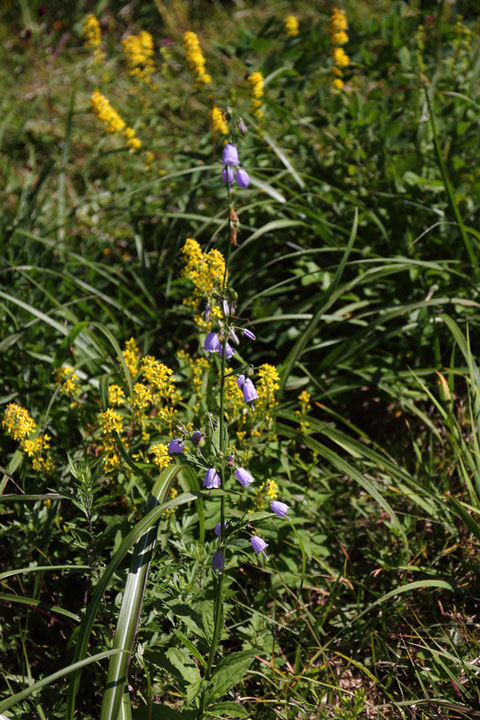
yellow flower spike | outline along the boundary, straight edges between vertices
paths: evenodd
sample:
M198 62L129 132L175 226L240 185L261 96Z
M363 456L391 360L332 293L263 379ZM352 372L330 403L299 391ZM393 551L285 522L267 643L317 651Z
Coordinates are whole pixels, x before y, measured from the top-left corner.
M222 111L218 107L214 105L211 109L209 114L211 127L213 135L228 135L228 126L224 118Z
M56 386L60 388L59 390L60 394L66 395L75 398L79 391L79 379L71 366L66 365L53 371Z
M186 56L187 62L191 70L195 73L197 84L201 86L211 83L211 76L205 72L206 64L197 35L190 31L188 31L183 34L183 44L186 51Z
M125 347L126 348L122 353L126 365L133 379L137 375L139 367L140 357L139 359L140 351L135 339L132 337L126 342Z
M113 384L109 386L108 404L114 407L122 406L125 402L125 394L122 388L119 385Z
M337 8L333 8L330 20L330 34L332 45L332 55L335 65L332 69L333 78L331 84L333 94L338 94L344 87L344 83L342 79L343 75L341 68L347 67L350 63L350 59L341 46L346 44L349 38L346 32L348 28L345 12Z
M35 430L36 426L35 422L26 409L14 402L8 404L2 421L2 425L10 436L16 441L19 442L23 440L31 433Z
M130 75L143 81L151 85L152 83L151 76L155 70L153 57L154 53L154 49L153 38L151 34L143 30L137 35L130 35L122 41L122 45Z
M157 443L151 447L150 452L153 456L153 463L159 467L164 468L171 464L172 458L168 453L168 446L161 443Z
M299 26L298 19L294 16L290 15L285 17L283 22L284 22L285 31L288 36L293 37L298 36L299 32Z
M347 67L350 63L350 59L341 47L332 49L332 55L336 66L339 68Z
M121 433L122 429L122 419L120 415L113 410L109 408L104 412L100 413L100 417L102 428L103 434L107 436L113 434L114 432Z
M85 49L93 50L101 44L101 31L99 21L93 13L89 13L84 19L82 25L82 34L86 39L84 45Z

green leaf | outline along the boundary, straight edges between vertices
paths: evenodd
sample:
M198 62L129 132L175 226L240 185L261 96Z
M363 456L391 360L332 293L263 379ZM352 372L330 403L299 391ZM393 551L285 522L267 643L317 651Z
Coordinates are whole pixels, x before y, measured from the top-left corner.
M209 685L206 691L206 701L209 703L223 696L238 682L242 679L247 672L256 654L253 650L244 650L227 656L221 660L217 665L214 673L209 682Z
M209 709L209 714L215 717L215 716L222 717L226 715L227 717L240 718L247 717L250 712L241 706L234 702L223 702L217 704L212 708Z

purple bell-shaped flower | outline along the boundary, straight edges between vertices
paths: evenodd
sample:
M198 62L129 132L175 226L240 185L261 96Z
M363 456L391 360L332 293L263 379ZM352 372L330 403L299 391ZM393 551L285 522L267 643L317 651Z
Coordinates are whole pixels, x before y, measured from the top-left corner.
M249 329L245 328L243 331L243 335L248 338L252 340L255 340L256 338L255 334L251 331Z
M234 352L233 348L231 346L228 342L226 342L225 349L225 356L226 360L228 360L233 356ZM220 357L224 356L223 355L223 345L220 343L218 350Z
M225 184L232 185L234 178L234 172L231 166L227 165L222 169L222 177Z
M230 143L227 143L224 148L222 156L222 164L229 166L235 166L239 165L239 159L238 152L236 146Z
M178 454L183 452L185 448L185 446L184 441L179 438L176 438L171 441L168 445L168 454Z
M221 346L219 338L216 333L210 332L206 337L203 350L210 353L214 352L218 352Z
M253 549L257 554L262 553L264 554L268 561L268 557L264 551L267 546L268 548L268 544L260 537L255 535L250 540Z
M249 487L254 480L253 476L244 468L238 467L235 471L235 477L243 487Z
M244 399L246 403L252 403L253 408L253 401L258 399L258 394L253 383L250 378L246 378L242 386L241 387Z
M238 185L242 188L247 188L250 182L250 179L248 174L244 169L240 168L237 171L236 176L236 180Z
M271 509L277 516L282 518L286 517L289 521L290 519L286 513L289 509L288 505L280 501L273 501L270 505Z
M203 487L209 490L219 488L221 483L220 477L215 469L216 468L210 468L205 475L203 482Z
M217 550L214 554L212 558L212 567L214 570L218 570L220 572L224 569L225 563L225 559L223 551Z

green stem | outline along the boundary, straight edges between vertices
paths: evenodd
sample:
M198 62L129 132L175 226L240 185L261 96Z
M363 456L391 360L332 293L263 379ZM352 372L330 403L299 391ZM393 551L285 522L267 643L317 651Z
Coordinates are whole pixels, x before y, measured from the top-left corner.
M225 397L226 351L226 345L228 340L227 327L227 321L222 302L223 321L224 329L222 347L220 386L219 448L221 464L220 474L222 488L225 484L225 455L226 447L224 427L225 423L224 413ZM223 572L219 572L215 590L214 623L213 635L206 666L205 679L210 680L212 672L212 667L217 647L221 634L223 599ZM222 285L222 296L224 296L227 284L229 259L231 252L230 233L231 229L230 210L230 187L227 183L228 241ZM224 543L225 537L225 495L220 497L220 533L221 547L225 547ZM198 720L203 717L206 701L206 692L203 691L200 700L199 710L197 716Z

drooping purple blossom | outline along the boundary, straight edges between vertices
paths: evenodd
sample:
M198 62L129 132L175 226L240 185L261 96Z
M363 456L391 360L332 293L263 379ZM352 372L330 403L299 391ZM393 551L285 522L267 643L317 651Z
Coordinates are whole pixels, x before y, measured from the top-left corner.
M253 332L246 328L244 328L243 333L244 336L252 340L255 340L256 338L255 334Z
M289 520L292 519L286 514L289 509L288 505L280 501L272 501L270 505L271 509L277 516L282 518L285 517Z
M250 541L253 549L257 554L262 553L264 554L268 561L268 557L264 551L267 546L268 548L268 544L260 537L256 535L251 537Z
M168 445L168 454L178 454L183 452L185 448L184 442L181 438L178 438L171 440L169 444Z
M218 522L215 527L214 530L214 531L217 536L217 537L221 537L221 522ZM224 531L225 529L228 524L224 522Z
M235 471L235 477L243 487L249 487L252 482L254 482L254 479L250 472L245 469L239 466Z
M242 188L247 188L250 182L250 179L248 174L246 170L239 168L237 171L236 176L236 180L238 185Z
M241 388L245 402L248 403L252 403L253 408L253 401L258 399L258 394L253 383L250 378L246 378Z
M212 567L214 570L218 570L220 572L224 569L225 563L225 559L223 551L217 550L214 554L212 558Z
M218 352L221 346L219 338L216 333L211 332L207 334L204 345L204 351L211 353L214 352Z
M222 306L223 312L225 317L228 317L230 314L230 307L228 301L225 299L223 299L222 302Z
M210 468L205 475L203 482L203 487L209 490L219 488L221 483L220 477L215 469L216 468Z
M204 434L200 431L194 431L191 436L192 443L196 446L198 446Z
M239 345L240 343L239 339L237 335L233 329L229 331L229 337L232 339L235 344Z
M238 152L236 146L230 143L227 143L224 148L222 156L222 163L227 166L234 166L239 165L239 159Z
M222 169L222 177L225 184L232 185L234 178L234 172L231 166L227 165Z
M244 374L241 374L237 379L237 385L239 389L242 389L246 379Z
M231 346L227 340L225 347L225 356L226 360L228 360L233 356L234 352L233 348ZM218 351L221 358L223 355L223 346L221 343L218 349Z

